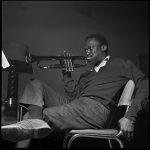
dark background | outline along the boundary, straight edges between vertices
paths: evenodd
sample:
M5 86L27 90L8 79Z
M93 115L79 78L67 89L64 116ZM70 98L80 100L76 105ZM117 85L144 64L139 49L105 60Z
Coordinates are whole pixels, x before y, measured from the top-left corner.
M113 57L119 57L132 60L141 70L149 76L148 71L148 56L149 52L148 45L149 40L148 33L148 22L149 24L148 15L148 1L82 1L18 1L2 1L2 43L11 42L22 42L29 46L31 53L38 55L47 55L49 56L62 54L65 49L72 54L70 55L84 55L83 50L83 44L85 36L91 33L100 33L105 35L109 43L109 54ZM26 84L31 77L34 77L46 82L59 92L63 94L62 76L60 70L48 70L42 71L38 69L35 63L33 64L34 74L19 74L19 83L18 96L20 96ZM7 92L8 72L4 71L2 73L2 100L6 98ZM72 76L77 80L80 74L86 70L86 68L76 69Z

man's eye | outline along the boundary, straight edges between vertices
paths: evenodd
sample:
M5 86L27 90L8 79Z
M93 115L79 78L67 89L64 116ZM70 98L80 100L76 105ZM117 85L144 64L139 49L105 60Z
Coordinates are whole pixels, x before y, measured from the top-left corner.
M83 50L88 51L86 50L91 50L91 46L88 47Z
M90 47L93 49L97 47L94 45Z
M87 49L91 49L91 46L88 46Z

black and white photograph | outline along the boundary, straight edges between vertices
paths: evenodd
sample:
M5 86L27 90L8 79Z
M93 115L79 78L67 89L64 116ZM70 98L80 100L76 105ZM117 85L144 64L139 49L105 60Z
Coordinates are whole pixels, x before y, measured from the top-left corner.
M2 17L2 36L1 59L1 125L1 146L4 148L108 148L149 148L149 65L149 0L137 1L1 1Z

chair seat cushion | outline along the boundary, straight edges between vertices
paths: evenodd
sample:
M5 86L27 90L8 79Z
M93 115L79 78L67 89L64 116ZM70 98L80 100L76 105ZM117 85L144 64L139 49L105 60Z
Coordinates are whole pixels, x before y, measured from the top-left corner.
M72 130L68 133L71 134L79 134L82 135L80 134L85 135L92 135L107 136L116 136L118 134L118 130L114 129L85 129L81 130Z

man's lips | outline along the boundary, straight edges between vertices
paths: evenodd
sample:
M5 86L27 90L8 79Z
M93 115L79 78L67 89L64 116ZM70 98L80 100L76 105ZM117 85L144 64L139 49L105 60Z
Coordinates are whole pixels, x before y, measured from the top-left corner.
M91 59L93 56L93 50L91 48L86 50L87 59Z
M93 54L88 54L87 57L87 59L91 59L93 56Z

